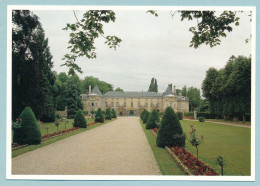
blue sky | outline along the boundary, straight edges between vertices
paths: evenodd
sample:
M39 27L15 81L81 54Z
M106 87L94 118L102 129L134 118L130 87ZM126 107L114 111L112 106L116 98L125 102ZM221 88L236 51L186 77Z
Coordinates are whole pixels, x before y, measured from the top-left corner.
M117 50L110 49L104 44L105 40L100 37L96 42L97 59L88 59L83 57L77 60L84 73L79 75L82 79L86 76L93 76L112 84L115 88L120 87L127 91L147 91L152 77L156 77L158 84L159 92L164 92L169 82L181 89L184 85L200 88L203 80L209 67L214 67L218 69L223 68L231 55L242 55L249 56L251 52L251 43L246 44L244 40L250 37L251 27L249 12L238 13L240 20L240 26L234 27L232 32L228 33L226 38L222 38L222 45L212 48L204 45L196 49L188 47L193 35L187 30L196 24L196 21L180 21L180 17L178 13L172 18L169 11L158 11L159 16L155 17L143 10L116 10L116 19L115 23L104 24L105 35L116 35L122 39L122 42ZM38 15L45 31L46 35L49 39L49 45L53 56L54 66L53 70L60 72L66 72L69 70L65 67L61 67L63 55L67 53L69 31L62 30L67 23L72 23L76 21L72 10L42 10L36 11L32 11ZM77 11L79 18L83 12Z

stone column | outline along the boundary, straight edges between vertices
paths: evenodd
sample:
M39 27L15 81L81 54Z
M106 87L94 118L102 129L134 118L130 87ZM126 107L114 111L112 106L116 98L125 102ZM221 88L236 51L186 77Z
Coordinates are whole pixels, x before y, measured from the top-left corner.
M194 119L197 120L197 109L194 108Z

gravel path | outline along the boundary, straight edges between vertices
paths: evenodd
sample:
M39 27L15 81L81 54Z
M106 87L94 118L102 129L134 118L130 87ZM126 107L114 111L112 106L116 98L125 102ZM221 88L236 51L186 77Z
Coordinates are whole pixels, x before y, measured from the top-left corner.
M119 117L118 119L112 122L81 133L43 147L16 157L12 159L12 174L55 175L159 175L160 173L159 168L143 131L142 130L138 117Z

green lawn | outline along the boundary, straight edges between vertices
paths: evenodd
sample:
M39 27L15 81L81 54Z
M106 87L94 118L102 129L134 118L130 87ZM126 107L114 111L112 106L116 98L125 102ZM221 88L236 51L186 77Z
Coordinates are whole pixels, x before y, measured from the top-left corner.
M162 175L182 175L184 174L175 163L174 161L166 151L164 148L160 148L156 146L156 137L152 132L151 130L146 130L144 125L140 119L140 121L141 125L144 131L150 145L154 154L156 160L159 166Z
M50 134L56 132L57 132L57 127L56 127L54 122L49 122L51 123L44 123L44 125L42 126L40 126L41 135L43 136L43 135L47 134L47 131L46 127L48 127L48 134ZM65 129L65 125L66 123L66 129L73 128L73 123L74 119L62 119L62 120L59 125L58 127L58 131L66 130ZM90 118L87 119L87 124L94 122L94 119ZM68 121L67 125L66 122L66 121Z
M81 129L71 132L67 133L63 135L52 138L41 142L41 144L35 145L30 145L20 149L14 150L12 152L12 157L15 157L24 153L37 149L55 142L63 139L74 135L91 129L105 124L114 120L116 119L111 119L113 120L108 120L103 123L101 123L94 125L88 126L87 128ZM54 123L50 123L51 126ZM54 124L55 128L57 127Z
M192 146L189 141L190 124L194 124L196 129L196 134L199 136L204 135L204 141L199 147L199 158L206 163L213 167L216 171L221 172L219 166L216 162L216 157L220 154L224 156L224 175L240 175L249 176L251 167L251 128L245 128L204 122L181 120L181 124L183 129L187 136L186 143L186 147L191 153L196 154L196 148Z

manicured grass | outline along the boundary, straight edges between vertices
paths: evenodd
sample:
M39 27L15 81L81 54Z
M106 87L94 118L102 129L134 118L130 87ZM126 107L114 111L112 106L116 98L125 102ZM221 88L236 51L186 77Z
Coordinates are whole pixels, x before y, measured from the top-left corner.
M175 163L174 161L166 151L164 148L160 148L156 146L156 136L151 132L153 131L145 129L145 123L144 125L140 119L140 121L141 125L147 138L150 145L154 154L156 160L159 166L162 175L182 175L184 174L180 169Z
M77 130L66 134L49 139L41 142L41 144L35 145L30 145L20 149L12 151L12 157L15 157L22 154L42 147L50 144L63 139L80 133L94 128L105 124L114 120L116 119L112 119L112 120L105 121L104 123L97 124L89 126L86 128Z
M57 132L57 127L56 127L54 122L49 122L51 123L45 123L41 126L40 127L41 134L42 136L46 134L47 134L47 130L46 127L48 127L48 134L50 134L56 132ZM66 129L73 128L73 123L74 119L62 119L58 127L58 131L59 131L65 130L65 126L66 124ZM94 122L94 119L90 118L87 118L87 124ZM66 122L66 121L68 121L67 125Z
M238 121L237 123L237 121L233 121L221 119L205 119L206 121L219 122L227 123L231 124L235 124L248 125L250 126L251 124L251 122L247 121L244 123L242 121Z
M195 121L181 120L181 124L186 135L187 135L186 142L186 147L191 153L196 154L196 148L191 145L189 141L190 134L188 133L191 131L190 124L194 124L196 130L197 138L204 134L204 142L199 145L199 158L203 161L208 164L220 173L221 171L219 166L216 161L216 157L221 154L224 158L224 175L238 175L249 176L251 167L251 128L246 128L217 124L206 122L199 122Z

